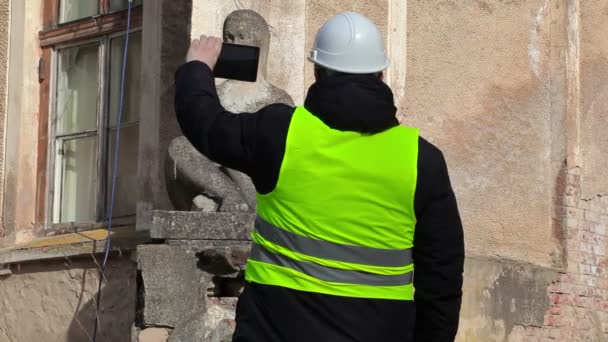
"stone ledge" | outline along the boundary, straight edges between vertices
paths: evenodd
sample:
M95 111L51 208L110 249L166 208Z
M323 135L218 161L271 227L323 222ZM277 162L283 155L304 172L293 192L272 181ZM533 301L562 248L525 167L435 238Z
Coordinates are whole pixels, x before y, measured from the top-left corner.
M48 237L39 238L20 245L7 248L0 249L0 265L42 260L62 258L94 254L105 252L106 243L108 234L108 229L98 229L94 230ZM133 226L113 228L110 233L112 237L112 251L126 251L135 249L137 245L143 243L148 240L148 236L147 232L136 232Z
M249 241L251 238L251 233L256 215L253 213L230 213L218 212L212 213L180 211L154 211L150 233L150 237L154 239L179 240L226 240Z

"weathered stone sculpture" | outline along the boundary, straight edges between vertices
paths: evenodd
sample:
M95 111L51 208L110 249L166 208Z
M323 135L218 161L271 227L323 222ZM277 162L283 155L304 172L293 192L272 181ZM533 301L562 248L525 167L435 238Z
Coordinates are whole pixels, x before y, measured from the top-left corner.
M269 26L261 15L251 10L239 10L231 13L225 20L223 32L224 42L260 47L260 60L258 68L258 78L256 82L244 82L232 80L228 80L217 86L218 94L225 109L235 113L252 112L256 111L267 105L274 103L284 103L293 106L293 100L285 91L276 87L267 81L267 64L270 42Z
M213 342L230 341L235 324L235 309L237 298L244 286L244 269L250 250L250 238L255 216L255 189L249 177L237 171L227 169L211 161L196 150L184 136L174 138L169 147L165 173L169 195L176 211L156 210L153 215L150 237L165 244L138 246L138 262L142 276L142 293L145 297L142 315L144 327L160 326L173 328L168 342L208 341ZM258 110L267 105L281 102L293 106L292 100L286 92L270 84L266 79L267 61L270 38L268 26L263 18L253 11L239 10L230 14L225 21L223 34L226 42L260 47L260 61L257 81L253 83L230 80L223 81L217 87L219 97L226 110L244 115ZM184 305L184 300L192 301Z
M166 174L169 194L175 208L179 210L193 210L230 212L235 211L255 211L255 189L249 177L243 173L220 166L199 153L188 141L185 137L181 136L173 140L169 147ZM249 10L239 10L231 13L224 22L223 35L226 42L260 47L260 59L257 82L245 82L233 80L227 80L217 86L219 98L225 109L234 113L252 113L272 103L282 103L293 105L291 97L284 91L266 81L267 71L267 61L270 42L270 33L266 21L256 12Z

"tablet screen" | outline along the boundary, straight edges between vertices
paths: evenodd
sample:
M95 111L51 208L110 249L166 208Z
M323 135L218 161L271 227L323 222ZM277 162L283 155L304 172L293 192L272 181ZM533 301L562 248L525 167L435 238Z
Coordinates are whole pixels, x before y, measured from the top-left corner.
M240 45L227 43L223 43L222 50L214 70L214 77L244 81L255 82L257 78L258 65L259 61L259 55L260 51L259 47Z

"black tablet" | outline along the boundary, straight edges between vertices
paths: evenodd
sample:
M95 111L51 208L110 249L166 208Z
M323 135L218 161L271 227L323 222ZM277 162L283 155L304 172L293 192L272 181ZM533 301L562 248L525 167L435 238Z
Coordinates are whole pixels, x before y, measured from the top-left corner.
M221 78L230 79L243 81L254 82L257 80L257 75L260 51L259 47L240 45L227 43L223 43L222 49L217 63L214 69L214 77Z

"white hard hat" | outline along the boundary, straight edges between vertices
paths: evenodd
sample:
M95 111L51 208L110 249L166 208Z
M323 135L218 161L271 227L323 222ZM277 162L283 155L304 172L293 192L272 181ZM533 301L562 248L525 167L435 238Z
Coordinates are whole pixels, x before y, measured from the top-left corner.
M390 63L385 50L382 34L373 22L363 15L353 12L344 12L328 20L319 30L316 36L313 49L310 54L309 61L328 69L346 73L361 74L380 72L388 67Z

